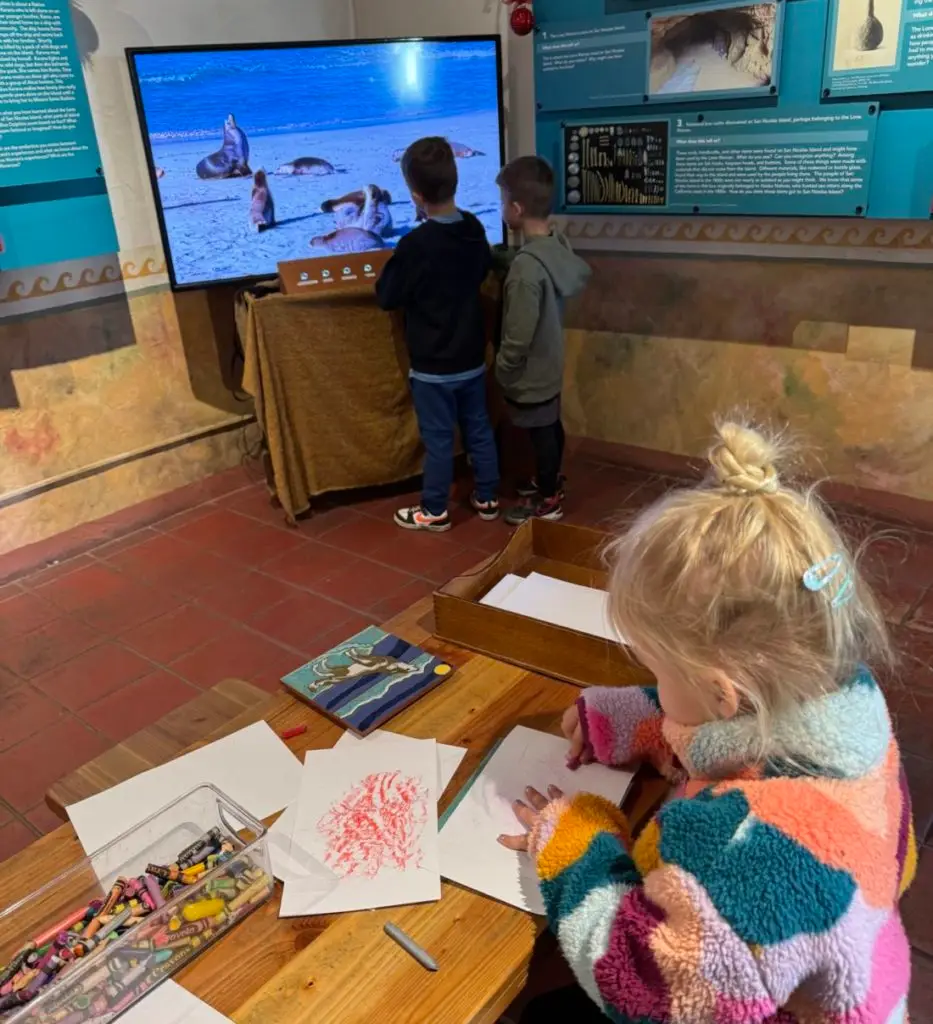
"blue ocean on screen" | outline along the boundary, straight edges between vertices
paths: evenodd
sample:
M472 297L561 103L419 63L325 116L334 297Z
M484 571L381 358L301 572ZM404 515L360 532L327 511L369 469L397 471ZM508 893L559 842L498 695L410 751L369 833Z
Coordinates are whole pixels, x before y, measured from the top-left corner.
M417 215L401 173L400 155L410 143L425 135L445 136L455 148L460 179L457 204L480 218L492 243L503 238L495 177L499 169L501 133L495 41L414 41L228 50L143 52L134 57L145 130L152 152L170 262L177 284L191 285L275 275L278 262L308 256L389 248L417 224Z

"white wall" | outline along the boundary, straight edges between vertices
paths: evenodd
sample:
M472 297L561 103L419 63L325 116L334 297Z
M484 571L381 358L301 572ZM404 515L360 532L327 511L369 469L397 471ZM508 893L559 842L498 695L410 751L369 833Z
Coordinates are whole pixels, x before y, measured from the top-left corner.
M156 45L204 44L352 38L354 34L351 0L72 0L79 46L91 51L85 65L85 74L121 251L121 259L138 261L162 252L153 202L123 48Z
M520 38L511 33L508 24L509 8L497 0L353 0L356 17L357 34L359 38L380 38L398 36L426 36L488 34L500 33L503 38L504 85L506 112L506 144L508 157L534 152L534 106L532 48L532 36Z

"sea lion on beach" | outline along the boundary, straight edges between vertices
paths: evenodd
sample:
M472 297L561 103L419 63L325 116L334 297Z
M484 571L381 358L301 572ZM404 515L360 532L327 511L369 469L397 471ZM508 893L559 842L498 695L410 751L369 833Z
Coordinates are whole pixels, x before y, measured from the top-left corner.
M312 249L325 252L338 254L368 251L385 248L382 238L372 232L356 227L341 228L327 235L313 237L309 244Z
M255 231L260 232L275 226L275 208L266 173L262 168L255 172L251 199L250 218L251 225Z
M321 204L322 212L334 214L337 228L357 227L384 237L390 233L393 223L390 207L392 200L391 193L371 183L364 188L335 199L328 199Z
M484 152L476 150L471 147L461 143L447 139L455 157L463 159L480 156L486 156ZM394 150L392 157L394 162L400 163L407 149L403 148Z
M336 173L336 168L329 162L321 158L305 156L284 164L279 167L276 172L277 175L324 175Z
M237 126L233 113L229 114L224 123L222 148L199 162L196 169L198 177L202 179L220 179L252 176L252 172L249 167L249 144L245 132Z

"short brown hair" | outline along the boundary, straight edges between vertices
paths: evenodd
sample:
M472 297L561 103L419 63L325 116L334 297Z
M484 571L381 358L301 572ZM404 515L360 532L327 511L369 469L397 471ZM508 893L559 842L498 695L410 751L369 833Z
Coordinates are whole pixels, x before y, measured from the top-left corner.
M506 194L509 200L521 206L526 217L537 219L546 219L553 211L555 184L554 173L549 163L539 156L523 156L512 161L502 168L495 181Z
M453 151L448 141L441 137L428 137L417 140L408 147L402 157L401 168L406 182L411 190L419 194L427 203L436 204L447 202L455 196L458 184L458 172Z

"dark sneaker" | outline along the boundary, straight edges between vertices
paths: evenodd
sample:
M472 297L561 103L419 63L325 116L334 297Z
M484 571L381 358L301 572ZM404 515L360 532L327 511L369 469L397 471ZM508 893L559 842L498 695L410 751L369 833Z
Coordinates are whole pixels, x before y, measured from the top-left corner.
M515 526L520 525L529 519L536 518L554 521L561 519L563 515L561 500L559 496L548 499L543 499L514 506L505 514L505 521L508 525Z
M516 491L519 496L523 498L530 498L538 496L538 488L536 478L532 478L529 480L520 482L516 487ZM562 501L566 499L566 494L565 490L566 482L566 476L561 474L558 479L558 498Z
M394 515L394 522L403 529L435 532L445 532L451 529L452 523L446 511L440 515L434 515L428 512L419 505L403 508L396 511Z
M494 498L488 501L481 501L474 492L470 497L470 502L471 506L481 520L488 521L492 521L498 518L500 514L500 507L498 499Z

